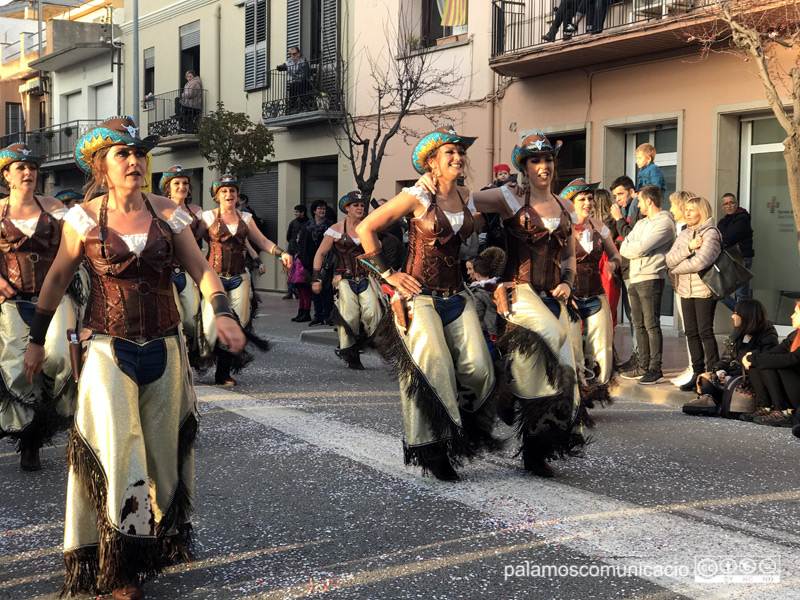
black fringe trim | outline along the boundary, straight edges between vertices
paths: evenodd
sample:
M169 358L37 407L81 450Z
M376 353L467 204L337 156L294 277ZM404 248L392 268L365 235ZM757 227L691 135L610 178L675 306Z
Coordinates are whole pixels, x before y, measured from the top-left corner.
M345 349L336 349L335 354L344 361L348 365L360 359L360 351L357 344L356 344Z
M99 571L98 546L94 545L71 550L63 553L67 576L66 580L59 593L59 597L62 598L68 595L74 596L83 591L97 596L101 591L97 586Z
M193 498L183 478L182 471L195 440L198 428L198 422L195 414L189 414L185 419L179 430L177 463L179 476L170 506L165 512L157 527L156 534L161 541L161 554L167 566L190 560L194 546L194 539L193 530L190 520L193 510Z
M407 466L420 466L425 474L431 474L427 461L427 456L432 450L436 452L435 446L439 446L438 450L446 453L453 467L459 467L463 466L463 459L467 459L471 460L473 456L465 456L459 453L459 448L463 445L467 445L466 435L462 430L459 434L460 438L456 438L444 440L440 440L426 444L414 446L409 446L403 439L404 464Z
M553 387L559 390L564 391L568 385L574 384L574 373L570 376L571 369L560 364L558 357L543 338L537 333L523 326L508 321L506 325L506 332L497 340L496 345L505 356L509 356L512 352L516 352L521 356L528 358L537 355L543 359L548 382Z
M32 421L20 431L5 431L0 428L0 439L7 437L13 442L16 452L20 452L22 445L37 449L41 448L46 445L53 446L53 438L60 432L68 430L72 423L72 415L62 415L56 410L57 399L43 389L38 389L38 399L30 403L20 402L5 386L0 377L0 412L11 410L12 403L17 403L33 409L34 413ZM62 394L71 393L76 385L71 377L62 390Z
M580 386L580 392L583 406L591 410L597 406L606 407L610 405L614 402L610 392L618 383L617 376L612 376L608 382L604 384L585 384Z
M348 323L344 319L338 309L335 303L331 312L331 318L333 321L335 326L343 328L348 336L352 337L357 340L365 336L361 335L361 331L357 332L354 332Z
M98 590L111 590L129 585L136 585L159 576L170 560L188 555L191 544L191 526L187 523L177 529L179 534L167 537L163 534L175 523L191 514L191 497L180 475L173 501L159 526L155 538L140 538L124 535L112 525L107 516L107 479L101 464L80 434L73 428L70 433L67 454L68 463L82 483L94 507L98 522L98 534L101 544L96 548L85 548L65 553L67 572L60 596L75 595L82 592L94 593ZM183 464L196 434L197 422L192 414L184 422L179 433L179 469Z
M455 423L431 386L420 371L409 354L395 327L392 312L388 310L383 316L376 330L374 338L376 347L382 359L390 365L393 373L405 387L405 393L412 398L425 419L430 425L435 439L446 442L447 452L455 466L460 466L452 459L461 457L469 459L475 457L475 452L468 441L464 428ZM416 446L405 449L406 464L420 464Z
M473 412L460 409L460 416L463 428L466 434L467 441L475 455L485 452L493 452L503 448L507 441L491 435L497 418L497 410L500 399L500 386L497 382L494 388L479 409Z

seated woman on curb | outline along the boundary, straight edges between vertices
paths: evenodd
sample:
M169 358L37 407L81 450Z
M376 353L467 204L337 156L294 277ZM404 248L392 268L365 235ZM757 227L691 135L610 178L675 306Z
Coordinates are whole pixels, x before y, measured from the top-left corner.
M697 381L698 397L683 406L683 412L690 415L700 415L713 416L718 414L723 397L725 383L728 377L736 377L742 375L742 364L744 356L751 352L761 352L770 350L778 344L778 335L772 323L768 321L765 307L758 300L746 299L737 303L732 318L734 329L726 342L726 350L722 357L713 367L713 371L700 374ZM752 420L754 415L765 415L769 408L741 415L741 420Z
M755 350L747 353L742 359L742 363L751 379L753 387L760 404L765 404L762 400L768 400L772 410L761 416L755 416L752 422L777 426L792 427L794 436L800 437L800 416L797 411L800 406L800 336L797 331L800 327L800 302L797 302L790 321L795 330L782 342L769 350Z

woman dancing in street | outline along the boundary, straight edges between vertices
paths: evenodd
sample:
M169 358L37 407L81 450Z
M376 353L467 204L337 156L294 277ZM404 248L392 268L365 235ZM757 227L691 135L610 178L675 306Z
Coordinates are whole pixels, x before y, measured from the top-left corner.
M468 207L469 192L456 184L466 168L466 150L476 139L458 135L451 125L444 125L423 137L412 153L412 164L418 172L435 174L438 184L436 193L430 195L418 187L407 188L365 218L355 230L366 253L360 258L396 290L391 310L381 324L379 351L396 368L400 379L401 402L405 429L404 452L406 464L417 464L440 480L459 480L453 465L463 457L471 457L482 446L492 447L496 441L490 436L495 414L489 398L495 386L492 362L470 293L464 288L458 255L461 244L475 231L474 217ZM391 269L378 240L378 233L406 215L414 215L409 220L409 252L402 272Z
M507 238L507 257L504 279L496 294L498 310L508 321L506 332L498 342L498 348L509 357L508 384L510 395L516 405L516 427L521 443L524 468L539 476L552 477L555 473L547 459L576 452L584 443L579 420L580 399L566 303L574 287L576 271L575 242L572 232L577 216L570 201L558 198L552 191L556 157L562 144L552 145L543 134L528 135L512 152L512 163L521 174L518 184L473 193L474 206L481 212L500 212ZM503 414L514 413L503 406Z
M573 203L577 217L577 222L574 227L577 270L572 300L581 319L572 322L572 340L576 366L587 372L582 390L583 401L586 408L593 408L597 402L603 405L612 403L608 390L613 368L613 321L602 278L603 269L608 280L612 280L620 267L621 259L608 227L599 219L594 218L594 192L599 184L590 184L581 179L575 179L561 192L561 197ZM602 260L603 256L607 257L607 261Z
M177 303L181 316L181 321L190 358L193 363L197 360L199 334L201 336L200 293L196 283L186 274L186 270L177 262L172 266L172 279L178 299ZM190 183L193 171L183 169L182 165L172 165L162 176L159 186L163 195L172 200L191 217L190 228L199 248L206 230L205 224L200 217L203 209L199 206L191 203L191 188Z
M187 555L190 548L194 466L193 444L197 427L196 400L171 281L171 266L176 256L214 307L218 336L233 352L242 348L246 340L229 306L220 281L201 254L188 226L192 217L167 198L141 192L147 166L145 157L156 141L139 139L136 125L130 117L113 117L85 133L75 144L75 161L92 179L90 193L103 186L109 193L72 208L67 215L59 252L45 280L33 319L24 365L29 379L42 368L51 320L76 267L87 258L91 279L91 300L81 336L85 350L74 422L68 446L69 467L64 546L66 577L61 594L112 592L114 600L144 599L142 583L158 576L167 565Z
M77 328L76 306L72 299L66 295L56 304L42 370L31 382L24 375L22 358L30 332L30 325L45 278L56 256L61 238L62 220L67 211L59 200L53 198L34 195L41 159L33 157L25 144L16 144L0 150L0 173L11 194L0 201L0 377L0 437L11 437L21 455L19 464L23 470L32 471L41 469L39 450L60 429L65 429L73 407L75 387L65 331Z
M208 260L222 281L231 307L244 329L249 340L262 350L269 348L267 342L257 337L252 331L253 312L251 302L252 293L249 273L245 267L245 241L250 240L257 248L273 255L288 269L291 264L291 256L262 234L252 221L252 214L237 209L241 181L236 181L231 174L224 174L220 180L212 182L211 193L219 208L202 212L202 219L207 227L207 238L209 245ZM229 386L237 385L231 376L231 372L237 372L253 359L246 351L235 355L219 345L215 328L213 306L204 300L202 310L202 322L203 336L200 341L201 356L216 362L215 384Z
M363 370L360 356L361 349L371 340L384 313L384 297L376 278L370 276L371 270L357 258L364 252L355 229L364 217L365 203L360 191L355 190L342 197L339 202L339 209L347 215L345 219L328 228L313 261L312 290L315 294L320 294L322 286L322 267L324 258L333 246L336 250L339 262L332 282L338 293L333 312L333 319L337 326L339 345L336 353L352 369Z

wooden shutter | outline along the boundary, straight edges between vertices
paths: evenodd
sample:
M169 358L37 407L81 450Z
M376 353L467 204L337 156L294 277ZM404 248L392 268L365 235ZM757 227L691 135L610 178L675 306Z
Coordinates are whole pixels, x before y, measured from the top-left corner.
M322 51L321 61L322 65L321 90L330 94L335 92L338 78L338 60L339 56L338 47L338 25L339 0L322 0L322 41L321 45Z
M248 0L245 5L245 69L244 86L246 91L256 90L269 86L268 67L269 4L267 0Z
M300 0L287 0L287 48L295 46L300 46Z

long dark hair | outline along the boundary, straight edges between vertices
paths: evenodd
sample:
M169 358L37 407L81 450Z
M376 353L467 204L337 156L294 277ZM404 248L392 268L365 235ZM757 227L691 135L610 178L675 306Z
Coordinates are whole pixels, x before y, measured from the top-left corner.
M744 299L737 303L734 310L741 320L741 324L738 329L741 334L746 335L753 335L762 331L768 326L768 319L766 309L760 301L752 299Z

